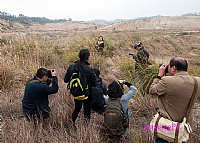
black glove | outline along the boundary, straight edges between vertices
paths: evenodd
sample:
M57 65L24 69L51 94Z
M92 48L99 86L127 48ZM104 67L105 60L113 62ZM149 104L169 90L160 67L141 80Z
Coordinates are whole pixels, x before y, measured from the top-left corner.
M132 84L128 82L124 82L125 86L126 84L130 89L130 87Z

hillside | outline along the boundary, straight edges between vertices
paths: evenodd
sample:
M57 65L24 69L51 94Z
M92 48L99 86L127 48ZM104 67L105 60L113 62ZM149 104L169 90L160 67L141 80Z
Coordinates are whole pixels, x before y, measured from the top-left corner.
M65 22L49 23L43 24L37 23L33 23L30 25L26 25L22 24L19 22L15 21L11 21L3 19L0 18L0 32L4 32L5 33L10 32L14 32L19 31L17 32L32 31L57 31L72 30L76 30L91 29L89 28L95 29L95 25L94 24L90 24L82 22L70 22L72 21Z
M10 15L12 14L5 12L1 12L0 10L0 18L3 19L15 22L18 22L24 25L28 25L28 26L33 24L34 23L38 23L42 24L49 23L53 23L64 22L69 21L65 19L54 19L54 20L43 17L31 17L23 15L24 14L19 14L18 16L14 15ZM71 21L71 17L69 20L70 21Z
M120 23L116 23L112 25L108 25L108 26L102 28L102 30L107 30L126 31L131 31L150 30L199 30L200 28L200 16L177 16L173 17L166 17L150 18L134 20Z
M64 30L77 29L81 30L82 29L86 29L95 30L95 28L99 30L100 31L142 31L151 30L149 31L158 30L200 30L200 16L181 16L177 17L167 17L149 18L133 20L122 22L116 22L109 24L110 23L104 24L99 24L97 25L91 22L85 23L87 22L73 22L57 23L53 23L41 25L35 25L31 26L31 29L36 30L48 31L49 30Z
M30 30L30 29L34 31L46 31L53 30L51 31L62 30L70 30L72 29L77 30L81 30L88 29L93 30L97 29L100 31L141 31L151 30L149 31L158 30L193 30L200 30L200 16L176 16L172 17L164 16L160 16L158 17L148 18L144 18L133 20L119 22L113 21L109 22L108 21L106 25L101 19L98 25L96 25L93 21L87 22L74 22L70 21L64 22L49 23L45 23L41 24L42 23L33 22L28 25L24 25L23 23L16 21L11 21L0 18L0 31L3 32L14 30Z
M26 29L25 28L23 25L18 22L13 22L8 20L2 19L0 17L0 32L6 32L20 30Z
M95 29L95 25L94 24L90 24L78 22L62 22L58 23L49 23L41 25L42 24L34 24L34 25L29 27L31 30L36 31L62 31L75 30L77 31L87 29Z

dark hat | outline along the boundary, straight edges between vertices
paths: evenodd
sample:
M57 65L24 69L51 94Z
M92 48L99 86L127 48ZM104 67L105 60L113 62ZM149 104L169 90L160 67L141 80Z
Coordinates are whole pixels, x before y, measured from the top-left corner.
M136 42L138 43L134 43L136 44L133 46L135 50L137 47L141 47L142 43L140 42Z

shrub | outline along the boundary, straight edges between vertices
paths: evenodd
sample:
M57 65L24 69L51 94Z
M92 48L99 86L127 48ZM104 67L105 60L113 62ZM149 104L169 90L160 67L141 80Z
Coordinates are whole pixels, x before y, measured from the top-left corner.
M3 44L7 45L8 44L8 40L6 38L2 37L1 39L0 37L0 46L5 45Z
M16 78L15 80L16 75L16 71L14 66L8 61L6 61L3 59L1 64L0 65L0 70L1 68L0 73L0 87L3 89L7 89L14 85L16 82Z
M64 62L65 63L72 63L77 60L79 59L78 56L78 52L70 51L66 53L65 53L62 58L62 59Z
M134 63L132 59L130 61L130 58L121 58L119 63L119 67L122 72L123 78L128 81L134 82L135 75L134 74Z
M148 93L150 85L151 85L153 81L157 76L158 72L158 68L157 66L141 67L140 65L139 70L135 71L137 76L137 78L136 76L138 83L139 81L140 88L139 86L141 94L144 95L146 93Z
M188 73L189 71L189 74L196 76L200 76L200 66L194 66L193 68L189 69Z
M108 39L109 40L105 41L105 47L103 53L104 56L109 57L114 55L113 51L116 49L112 42Z

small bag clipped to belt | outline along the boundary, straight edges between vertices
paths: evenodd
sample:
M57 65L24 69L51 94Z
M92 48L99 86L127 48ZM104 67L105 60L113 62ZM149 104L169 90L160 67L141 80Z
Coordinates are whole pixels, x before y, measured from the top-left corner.
M150 127L152 127L151 131L154 137L155 140L157 136L158 137L159 137L170 142L180 143L185 142L189 139L189 133L193 132L192 131L191 127L188 122L187 123L191 111L194 104L196 92L197 92L198 86L197 80L193 77L194 81L195 81L191 99L190 100L189 107L187 111L186 115L181 123L173 121L169 119L163 117L158 113L155 115L154 116L150 124Z

